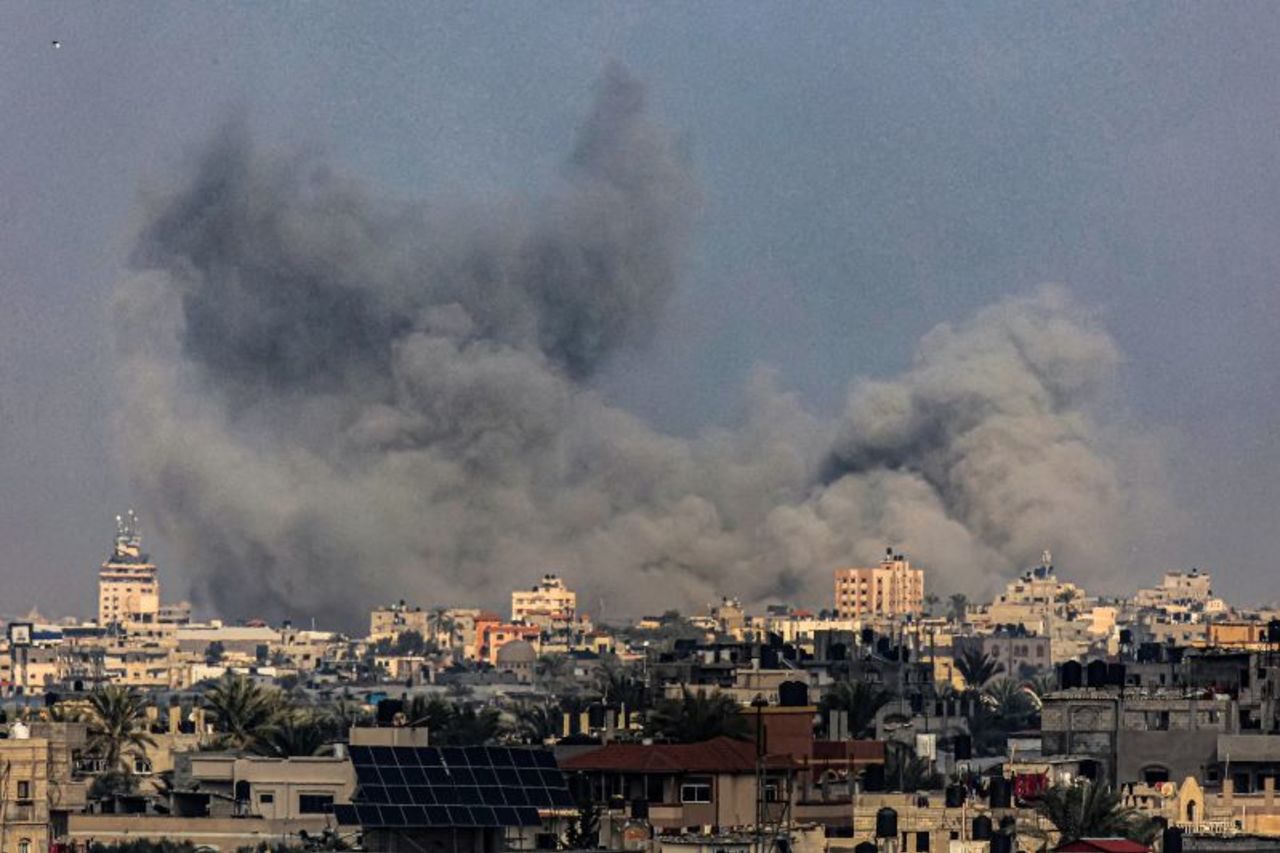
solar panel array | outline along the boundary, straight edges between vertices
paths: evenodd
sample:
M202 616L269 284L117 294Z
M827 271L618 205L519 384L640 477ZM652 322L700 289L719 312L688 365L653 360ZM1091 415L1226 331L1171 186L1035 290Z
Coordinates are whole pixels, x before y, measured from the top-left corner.
M482 827L522 827L540 825L539 808L571 808L575 805L563 775L549 750L478 746L466 747L410 747L354 746L349 749L358 784L357 803L335 806L335 816L340 824L377 828Z

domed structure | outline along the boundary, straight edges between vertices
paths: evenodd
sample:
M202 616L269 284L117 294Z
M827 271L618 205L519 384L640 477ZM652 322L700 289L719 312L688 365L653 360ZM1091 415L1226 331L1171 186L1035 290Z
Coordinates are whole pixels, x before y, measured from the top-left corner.
M503 645L497 649L495 658L497 670L502 673L513 675L519 683L529 683L532 679L537 658L537 652L531 643L523 640L514 640Z

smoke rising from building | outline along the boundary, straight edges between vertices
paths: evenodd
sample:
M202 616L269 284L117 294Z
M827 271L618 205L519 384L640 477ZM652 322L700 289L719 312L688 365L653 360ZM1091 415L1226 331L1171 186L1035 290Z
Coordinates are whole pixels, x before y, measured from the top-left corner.
M845 415L833 421L817 417L761 369L747 383L743 422L686 440L665 435L603 399L590 382L600 364L646 342L676 284L699 192L668 134L648 117L640 84L611 67L557 185L540 202L491 210L439 210L386 203L307 156L259 151L242 122L226 125L172 194L152 205L114 309L123 405L118 426L146 514L196 577L196 595L227 615L310 614L349 625L372 603L399 596L425 604L500 601L512 585L553 569L616 612L688 607L728 592L753 601L782 597L825 602L834 567L875 559L887 541L900 543L947 588L975 592L1049 547L1072 556L1075 575L1103 574L1132 549L1131 532L1147 506L1142 484L1110 454L1107 431L1093 420L1120 357L1110 337L1062 289L1048 288L986 308L964 324L938 327L923 339L915 362L898 380L852 383Z

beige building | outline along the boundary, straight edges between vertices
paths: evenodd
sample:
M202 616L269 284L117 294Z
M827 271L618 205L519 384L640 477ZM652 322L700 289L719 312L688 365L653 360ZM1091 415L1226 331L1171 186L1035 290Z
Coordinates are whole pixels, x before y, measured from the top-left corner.
M576 610L576 593L566 587L562 579L553 574L545 574L538 583L528 590L517 590L512 593L511 605L512 621L540 625L548 627L555 623L569 623L574 621Z
M98 582L98 625L130 622L157 623L160 609L159 586L156 567L141 547L141 538L135 513L131 510L124 517L116 516L117 530L112 554L100 567Z
M72 756L84 747L86 726L82 723L49 723L37 722L28 727L20 722L11 725L8 738L0 739L0 853L37 853L50 849L50 842L65 834L69 814L82 809L86 801L86 783L77 777Z
M407 631L414 631L425 637L429 637L432 626L431 614L419 607L408 605L402 600L396 604L371 610L369 640L375 642L381 639L395 639L398 635Z
M903 554L895 554L890 547L879 566L867 568L848 568L835 571L835 610L838 618L845 619L867 616L885 616L920 615L923 611L924 582L922 569L912 568Z

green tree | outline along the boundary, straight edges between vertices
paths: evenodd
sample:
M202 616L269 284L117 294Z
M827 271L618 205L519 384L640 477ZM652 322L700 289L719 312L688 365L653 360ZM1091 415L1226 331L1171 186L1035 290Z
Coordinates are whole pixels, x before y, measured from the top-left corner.
M146 730L145 723L146 702L140 695L125 687L107 684L89 694L87 711L88 731L87 746L92 753L102 759L108 771L122 771L128 776L133 768L127 764L127 759L145 757L146 747L155 747L155 741Z
M276 722L262 731L250 748L254 753L275 757L315 756L324 752L330 741L330 728L326 725L326 721L313 711L297 709L279 714Z
M444 729L448 725L453 713L453 704L438 696L427 696L419 694L412 697L405 706L405 713L408 725L418 727L427 727L429 734Z
M723 736L739 739L750 739L750 721L741 714L738 703L730 696L718 692L708 693L700 688L696 693L682 685L680 698L661 699L649 713L646 722L646 732L652 736L670 741L687 743L704 741Z
M1045 791L1035 808L1058 830L1064 843L1086 838L1123 837L1146 844L1155 836L1156 825L1132 808L1123 805L1119 794L1108 785L1083 781L1072 785L1055 785Z
M620 664L615 655L606 659L598 672L597 685L604 703L619 704L631 711L641 711L646 707L646 690L643 680L635 667Z
M935 608L940 602L941 600L939 596L930 592L923 597L925 615L933 617Z
M595 849L599 846L599 836L601 809L597 804L587 801L578 806L577 814L571 819L565 837L565 848L574 850Z
M958 622L963 622L966 616L968 601L967 596L961 593L957 593L950 596L950 614L953 619Z
M895 699L895 693L865 681L843 680L835 683L821 701L821 708L825 711L845 711L848 715L848 726L850 735L855 738L869 737L874 734L876 714Z
M990 680L1004 671L1004 665L996 660L987 653L973 647L966 647L956 662L956 667L970 690L979 690Z
M225 656L225 648L222 642L216 640L208 644L205 651L205 656L206 664L210 666L216 666L220 664Z
M1035 715L1037 708L1031 696L1023 686L1010 678L999 678L989 681L983 688L982 701L994 712L1000 728L1007 733L1027 728Z
M549 739L559 736L563 729L563 711L559 705L550 702L525 704L515 709L515 720L514 733L521 742L532 744L543 744Z
M258 749L277 729L289 708L279 690L264 688L242 675L228 672L205 693L204 704L219 732L221 746L242 750Z
M467 704L458 703L454 705L446 726L432 735L432 742L441 745L479 745L489 743L495 740L502 729L500 713L495 709L489 708L477 709Z
M907 792L914 792L922 790L931 790L941 787L944 781L933 763L919 756L909 745L894 740L886 742L885 781L892 789Z

